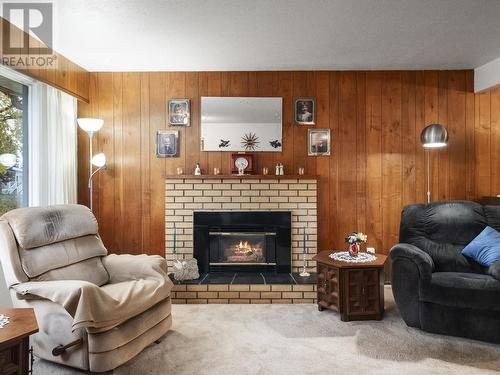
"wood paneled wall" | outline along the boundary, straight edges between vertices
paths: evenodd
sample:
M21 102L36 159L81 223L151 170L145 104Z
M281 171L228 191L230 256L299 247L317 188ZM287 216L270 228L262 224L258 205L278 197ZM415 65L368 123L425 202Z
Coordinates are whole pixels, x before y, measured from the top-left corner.
M17 70L21 73L25 74L35 79L57 88L85 102L89 102L89 85L90 73L81 67L67 59L55 50L51 56L55 56L56 62L53 67L29 67ZM0 17L0 34L3 33L4 24L11 28L11 39L20 41L19 45L23 45L22 41L26 33L22 30L12 25L6 20ZM30 42L29 43L32 48L36 47L41 48L46 46L36 39L29 35ZM3 63L2 47L0 45L0 63ZM0 36L0 44L4 42ZM5 55L6 58L12 57L9 55Z
M476 185L476 189L478 197L500 195L500 87L499 87L475 95L475 106L476 110L475 117L475 124L476 166L475 164Z
M473 71L405 71L335 72L320 71L316 72L186 72L116 73L92 73L90 81L90 106L80 102L79 115L104 118L104 126L95 139L95 149L107 153L109 169L99 174L94 185L94 206L103 239L110 251L135 253L164 254L164 175L173 174L179 166L190 172L198 161L206 174L218 167L225 173L230 173L230 152L200 152L199 96L283 96L283 153L255 153L258 171L265 165L272 170L276 162L284 163L285 173L296 173L299 166L305 166L307 174L319 175L319 249L344 248L343 239L348 232L355 230L367 232L370 245L385 253L397 242L401 208L407 204L426 201L424 152L420 144L419 135L422 128L433 122L443 123L450 132L449 148L432 151L433 199L472 199L484 194L500 193L498 162L500 142L500 96L498 92L473 95ZM166 128L167 98L190 98L192 102L192 127L180 128L180 157L168 159L155 158L155 131ZM306 135L308 127L295 125L292 121L293 96L314 96L317 100L317 128L330 128L332 132L332 154L328 157L307 157ZM88 202L87 181L88 171L87 152L88 142L85 134L79 133L79 201Z

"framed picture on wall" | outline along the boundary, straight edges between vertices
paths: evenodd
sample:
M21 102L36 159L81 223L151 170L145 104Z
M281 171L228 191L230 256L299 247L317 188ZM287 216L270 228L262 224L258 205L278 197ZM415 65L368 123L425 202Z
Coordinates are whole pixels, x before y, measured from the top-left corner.
M326 156L330 155L331 145L331 136L330 129L308 129L308 156L320 156L324 155Z
M168 117L169 125L174 126L190 126L190 99L168 99Z
M310 98L294 98L294 119L297 124L304 125L315 125L315 98L308 97Z
M173 157L178 156L179 144L179 132L175 130L158 130L156 137L156 153L157 157Z

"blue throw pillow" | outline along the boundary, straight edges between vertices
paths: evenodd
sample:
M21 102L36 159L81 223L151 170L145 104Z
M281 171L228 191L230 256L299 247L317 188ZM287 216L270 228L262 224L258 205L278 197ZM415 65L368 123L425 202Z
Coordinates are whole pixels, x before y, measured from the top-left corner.
M480 264L484 266L489 266L499 259L500 261L500 233L493 228L488 226L462 250L462 254L473 259Z

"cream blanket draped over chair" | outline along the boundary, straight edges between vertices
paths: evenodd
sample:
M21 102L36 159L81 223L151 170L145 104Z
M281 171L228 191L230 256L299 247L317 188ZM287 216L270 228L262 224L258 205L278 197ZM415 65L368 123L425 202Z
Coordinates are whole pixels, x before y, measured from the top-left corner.
M126 320L148 309L168 297L173 284L167 276L166 263L164 259L158 256L112 255L103 258L104 265L110 276L110 284L100 287L90 282L79 280L63 280L26 282L11 286L17 293L19 299L30 299L43 298L61 305L73 318L73 330L80 328L88 328L90 332L98 332L100 328L109 328L120 324Z

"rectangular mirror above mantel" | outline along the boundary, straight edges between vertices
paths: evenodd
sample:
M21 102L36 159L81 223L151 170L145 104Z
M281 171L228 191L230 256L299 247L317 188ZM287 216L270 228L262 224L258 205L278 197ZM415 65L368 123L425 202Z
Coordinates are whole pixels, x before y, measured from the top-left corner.
M207 97L201 96L201 151L261 152L282 152L282 105L283 99L279 97Z

